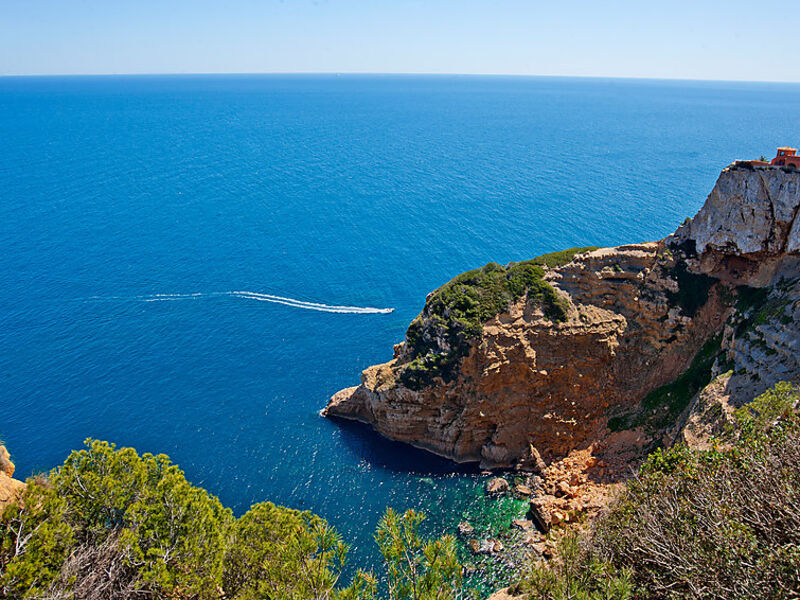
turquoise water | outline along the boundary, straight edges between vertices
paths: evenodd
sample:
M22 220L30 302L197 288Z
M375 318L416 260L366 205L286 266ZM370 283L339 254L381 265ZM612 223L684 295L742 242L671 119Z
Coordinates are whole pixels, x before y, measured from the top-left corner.
M317 416L330 394L356 382L363 367L387 360L429 291L460 272L493 261L504 263L575 245L609 245L662 238L701 206L720 169L734 159L771 155L777 145L800 143L800 85L787 85L538 78L369 76L167 76L142 77L0 78L0 395L3 407L0 428L22 476L57 465L88 436L171 455L193 482L207 488L238 513L263 499L319 513L340 528L361 563L377 560L371 535L384 506L427 510L429 531L440 533L481 508L474 472L380 438L359 426L334 424Z

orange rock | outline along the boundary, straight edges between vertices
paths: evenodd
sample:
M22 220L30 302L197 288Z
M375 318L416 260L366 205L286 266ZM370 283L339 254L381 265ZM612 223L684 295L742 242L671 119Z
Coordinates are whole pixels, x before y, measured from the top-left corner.
M3 473L9 477L13 477L15 471L15 467L13 463L10 459L10 455L8 451L5 446L0 446L0 473Z
M449 373L433 374L427 383L416 384L408 376L421 349L439 357L452 354L453 335L433 302L427 303L403 344L397 345L393 361L364 369L359 386L336 392L322 414L366 422L387 438L412 444L458 462L476 461L484 468L514 468L541 472L548 492L570 497L570 491L555 484L562 480L574 490L586 485L582 473L591 468L589 480L605 487L628 476L641 448L664 437L665 431L656 432L652 441L640 431L609 431L608 415L635 412L648 393L682 375L705 342L721 332L733 309L733 298L722 290L723 285L767 286L786 264L785 257L800 252L800 175L779 170L751 171L733 166L723 171L701 211L666 240L599 249L575 255L571 262L546 270L543 277L564 305L564 318L556 322L545 314L540 303L522 296L480 326L480 332L465 341L462 357ZM675 298L684 284L680 272L711 275L714 280L702 305L690 308ZM747 364L757 365L756 373L781 373L777 367L797 364L790 344L782 342L773 353L750 352ZM413 345L424 338L425 349ZM795 332L795 320L785 326ZM724 392L740 388L726 384ZM792 333L784 328L780 340ZM800 288L791 293L800 298Z
M430 386L412 390L401 383L401 374L414 357L404 348L392 362L367 368L362 374L362 384L335 394L323 414L365 421L386 437L415 445L457 461L477 461L485 468L528 468L531 464L548 465L609 434L606 425L609 406L619 411L632 410L649 391L674 379L685 370L704 341L719 329L719 319L729 309L716 294L691 317L670 317L671 296L677 284L672 277L674 262L664 251L663 241L602 249L576 256L571 263L548 270L545 277L569 307L565 322L552 322L537 306L522 299L510 305L506 312L488 321L461 362L452 381L435 380ZM440 320L424 311L419 320L435 334Z
M528 497L533 495L533 491L527 486L522 484L518 484L514 486L514 491L517 495Z
M487 493L491 495L498 495L509 491L510 487L509 482L505 479L500 477L496 477L489 480L487 483L485 488Z
M565 481L561 481L556 484L556 496L571 496L573 493L573 491L569 484Z
M25 484L11 477L14 473L15 469L13 462L11 462L9 454L5 446L0 446L0 514L5 506L16 500L25 488Z
M533 522L531 520L523 519L513 519L511 526L524 531L530 530L533 526Z

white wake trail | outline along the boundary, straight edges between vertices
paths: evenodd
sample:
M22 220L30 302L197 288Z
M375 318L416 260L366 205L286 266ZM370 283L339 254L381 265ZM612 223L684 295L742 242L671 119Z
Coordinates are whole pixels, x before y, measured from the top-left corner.
M157 294L134 297L147 302L166 301L182 300L200 298L205 295L201 293L195 293L191 294Z
M394 308L355 307L357 306L335 305L330 305L305 301L268 294L246 291L233 291L228 293L233 296L261 301L275 303L310 310L314 310L322 312L354 314L387 314L393 312Z
M291 307L322 312L344 314L388 314L393 312L395 308L386 308L364 307L341 305L331 305L245 290L232 290L234 291L181 294L177 293L169 294L153 294L128 297L93 297L89 300L131 300L147 302L156 302L190 300L219 297L233 297L273 303Z

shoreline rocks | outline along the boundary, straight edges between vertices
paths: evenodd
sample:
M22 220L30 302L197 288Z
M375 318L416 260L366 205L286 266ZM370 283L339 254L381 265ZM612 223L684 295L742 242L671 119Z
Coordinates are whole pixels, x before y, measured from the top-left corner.
M486 483L485 488L486 493L490 495L500 495L506 493L510 490L510 486L509 482L505 479L501 477L496 477L491 479Z

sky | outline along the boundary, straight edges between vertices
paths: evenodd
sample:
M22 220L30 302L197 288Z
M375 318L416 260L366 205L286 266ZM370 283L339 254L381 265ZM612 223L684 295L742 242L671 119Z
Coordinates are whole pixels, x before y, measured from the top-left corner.
M439 0L0 0L0 75L142 73L440 73L593 76L800 82L800 62L796 54L798 11L783 11L785 3L703 0L628 1Z

